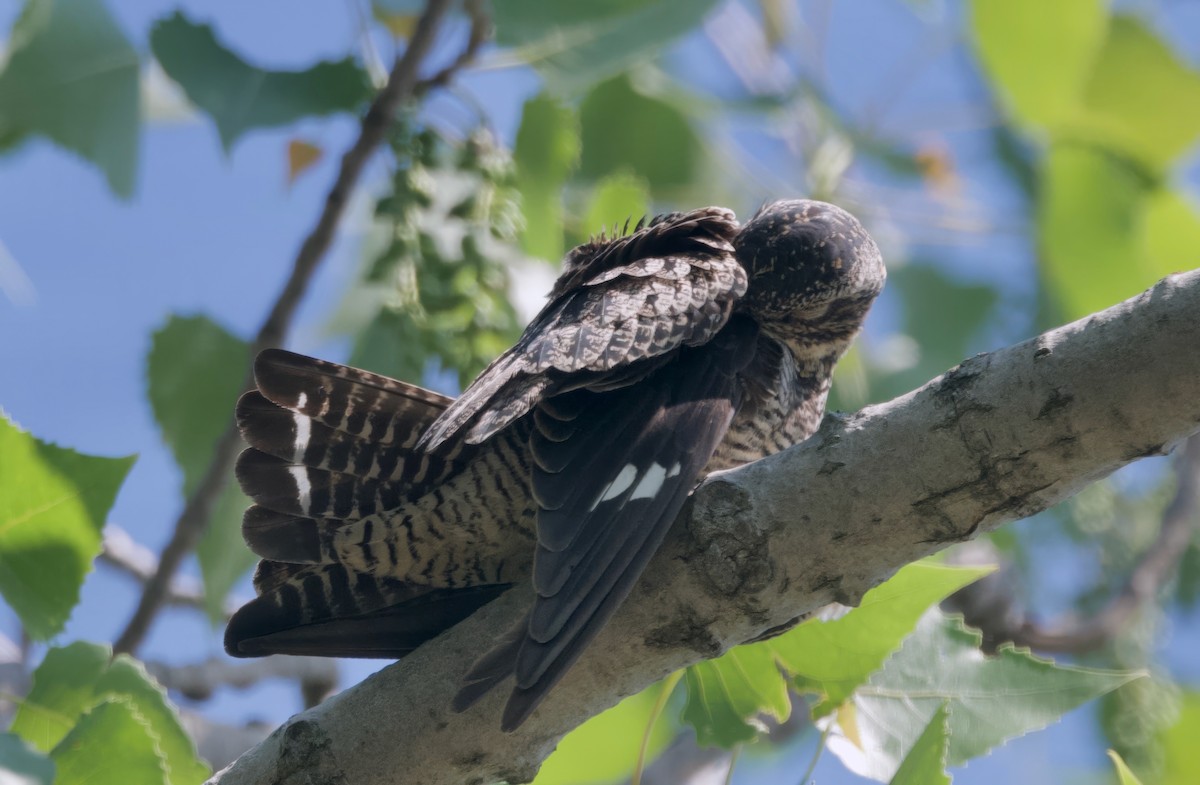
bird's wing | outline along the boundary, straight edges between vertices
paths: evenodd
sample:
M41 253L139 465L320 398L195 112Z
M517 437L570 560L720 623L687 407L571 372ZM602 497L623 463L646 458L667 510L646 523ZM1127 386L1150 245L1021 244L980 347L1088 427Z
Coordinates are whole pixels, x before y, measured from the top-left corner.
M530 444L533 461L532 488L539 507L534 579L537 598L521 632L509 637L500 652L484 657L469 675L455 706L467 707L511 672L517 680L502 721L507 730L519 725L561 677L628 594L663 539L702 470L723 437L741 401L742 386L737 377L753 355L758 329L751 320L736 316L704 346L685 348L635 385L601 392L578 388L538 403Z
M566 389L579 386L595 388L609 381L618 387L651 370L652 363L682 346L704 344L724 326L735 302L747 291L745 272L733 256L732 241L739 227L732 213L722 208L706 208L661 218L630 235L584 246L574 252L547 305L510 350L494 361L424 434L421 445L432 452L454 437L463 435L468 443L480 443L532 410L538 402Z

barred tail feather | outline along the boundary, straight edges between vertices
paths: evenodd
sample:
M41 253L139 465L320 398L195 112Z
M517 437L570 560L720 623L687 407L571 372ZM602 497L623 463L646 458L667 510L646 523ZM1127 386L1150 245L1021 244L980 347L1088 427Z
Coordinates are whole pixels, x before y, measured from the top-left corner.
M338 561L328 546L338 528L408 504L461 469L474 450L462 444L434 455L414 447L419 437L449 404L450 399L424 389L351 368L275 349L262 352L254 363L258 390L244 394L237 405L237 422L250 447L240 455L235 472L243 489L256 503L244 516L243 533L250 548L268 560L301 563Z
M243 533L250 548L264 558L253 580L258 597L237 611L226 629L225 648L234 657L252 657L276 654L399 658L461 620L509 588L506 583L459 589L433 588L363 571L363 565L342 558L333 543L351 527L362 527L418 498L460 470L475 449L457 442L433 454L414 448L420 436L450 403L447 397L370 373L277 350L267 350L255 360L256 391L244 394L237 407L237 422L250 447L238 458L237 475L244 491L255 501L243 518Z
M237 611L226 627L225 651L236 657L254 657L276 654L378 658L401 658L505 592L509 585L492 585L462 589L433 589L360 573L337 564L302 567L265 562L255 580L263 594Z

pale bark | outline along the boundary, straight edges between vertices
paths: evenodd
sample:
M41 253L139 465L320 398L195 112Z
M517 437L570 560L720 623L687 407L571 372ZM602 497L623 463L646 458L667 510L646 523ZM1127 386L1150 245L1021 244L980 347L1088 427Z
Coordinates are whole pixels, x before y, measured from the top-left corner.
M804 444L768 459L712 477L697 492L632 596L542 707L514 734L499 732L499 713L507 692L502 688L463 715L452 714L449 703L470 663L523 611L529 593L516 589L409 657L291 720L212 781L222 783L479 783L529 780L560 737L589 717L674 671L794 620L832 601L851 604L903 564L1044 509L1132 460L1163 453L1200 428L1200 275L1199 271L1170 277L1136 298L1013 347L972 358L911 394L848 416L828 416L819 434Z

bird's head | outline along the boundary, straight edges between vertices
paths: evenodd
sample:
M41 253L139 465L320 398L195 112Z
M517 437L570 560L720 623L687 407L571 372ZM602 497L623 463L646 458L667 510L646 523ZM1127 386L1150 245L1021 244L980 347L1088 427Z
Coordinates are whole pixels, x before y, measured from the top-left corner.
M837 206L816 200L780 200L764 207L742 226L734 241L736 257L748 273L749 287L739 306L758 319L764 330L791 343L849 341L860 327L869 307L882 288L887 275L877 245L855 217Z

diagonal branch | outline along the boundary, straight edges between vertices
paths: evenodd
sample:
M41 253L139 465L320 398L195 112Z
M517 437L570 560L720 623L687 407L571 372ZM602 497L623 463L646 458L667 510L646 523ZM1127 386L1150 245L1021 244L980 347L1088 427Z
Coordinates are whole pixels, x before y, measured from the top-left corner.
M392 69L387 84L372 103L363 119L360 134L352 147L344 154L339 171L316 224L299 249L291 273L251 345L251 358L264 349L281 344L316 269L329 247L351 194L370 156L384 139L400 106L414 96L419 84L420 68L430 50L450 0L428 0L407 47ZM114 652L132 653L139 647L166 598L171 581L187 554L194 550L218 500L228 482L242 441L232 421L218 439L212 460L198 486L186 502L159 560L158 570L147 580L136 611L114 645ZM250 388L254 381L248 377L245 387Z
M850 416L830 417L810 441L764 460L714 476L703 484L629 599L555 691L525 725L509 735L498 731L505 690L496 690L465 714L451 714L449 704L470 664L495 636L518 618L529 601L530 590L514 590L399 662L287 723L210 782L219 784L344 782L384 785L402 770L408 782L428 784L529 780L561 736L589 717L672 672L815 611L829 602L852 603L904 564L1055 504L1123 465L1162 452L1200 427L1200 270L1166 279L1136 298L1018 345L970 359L916 391Z

